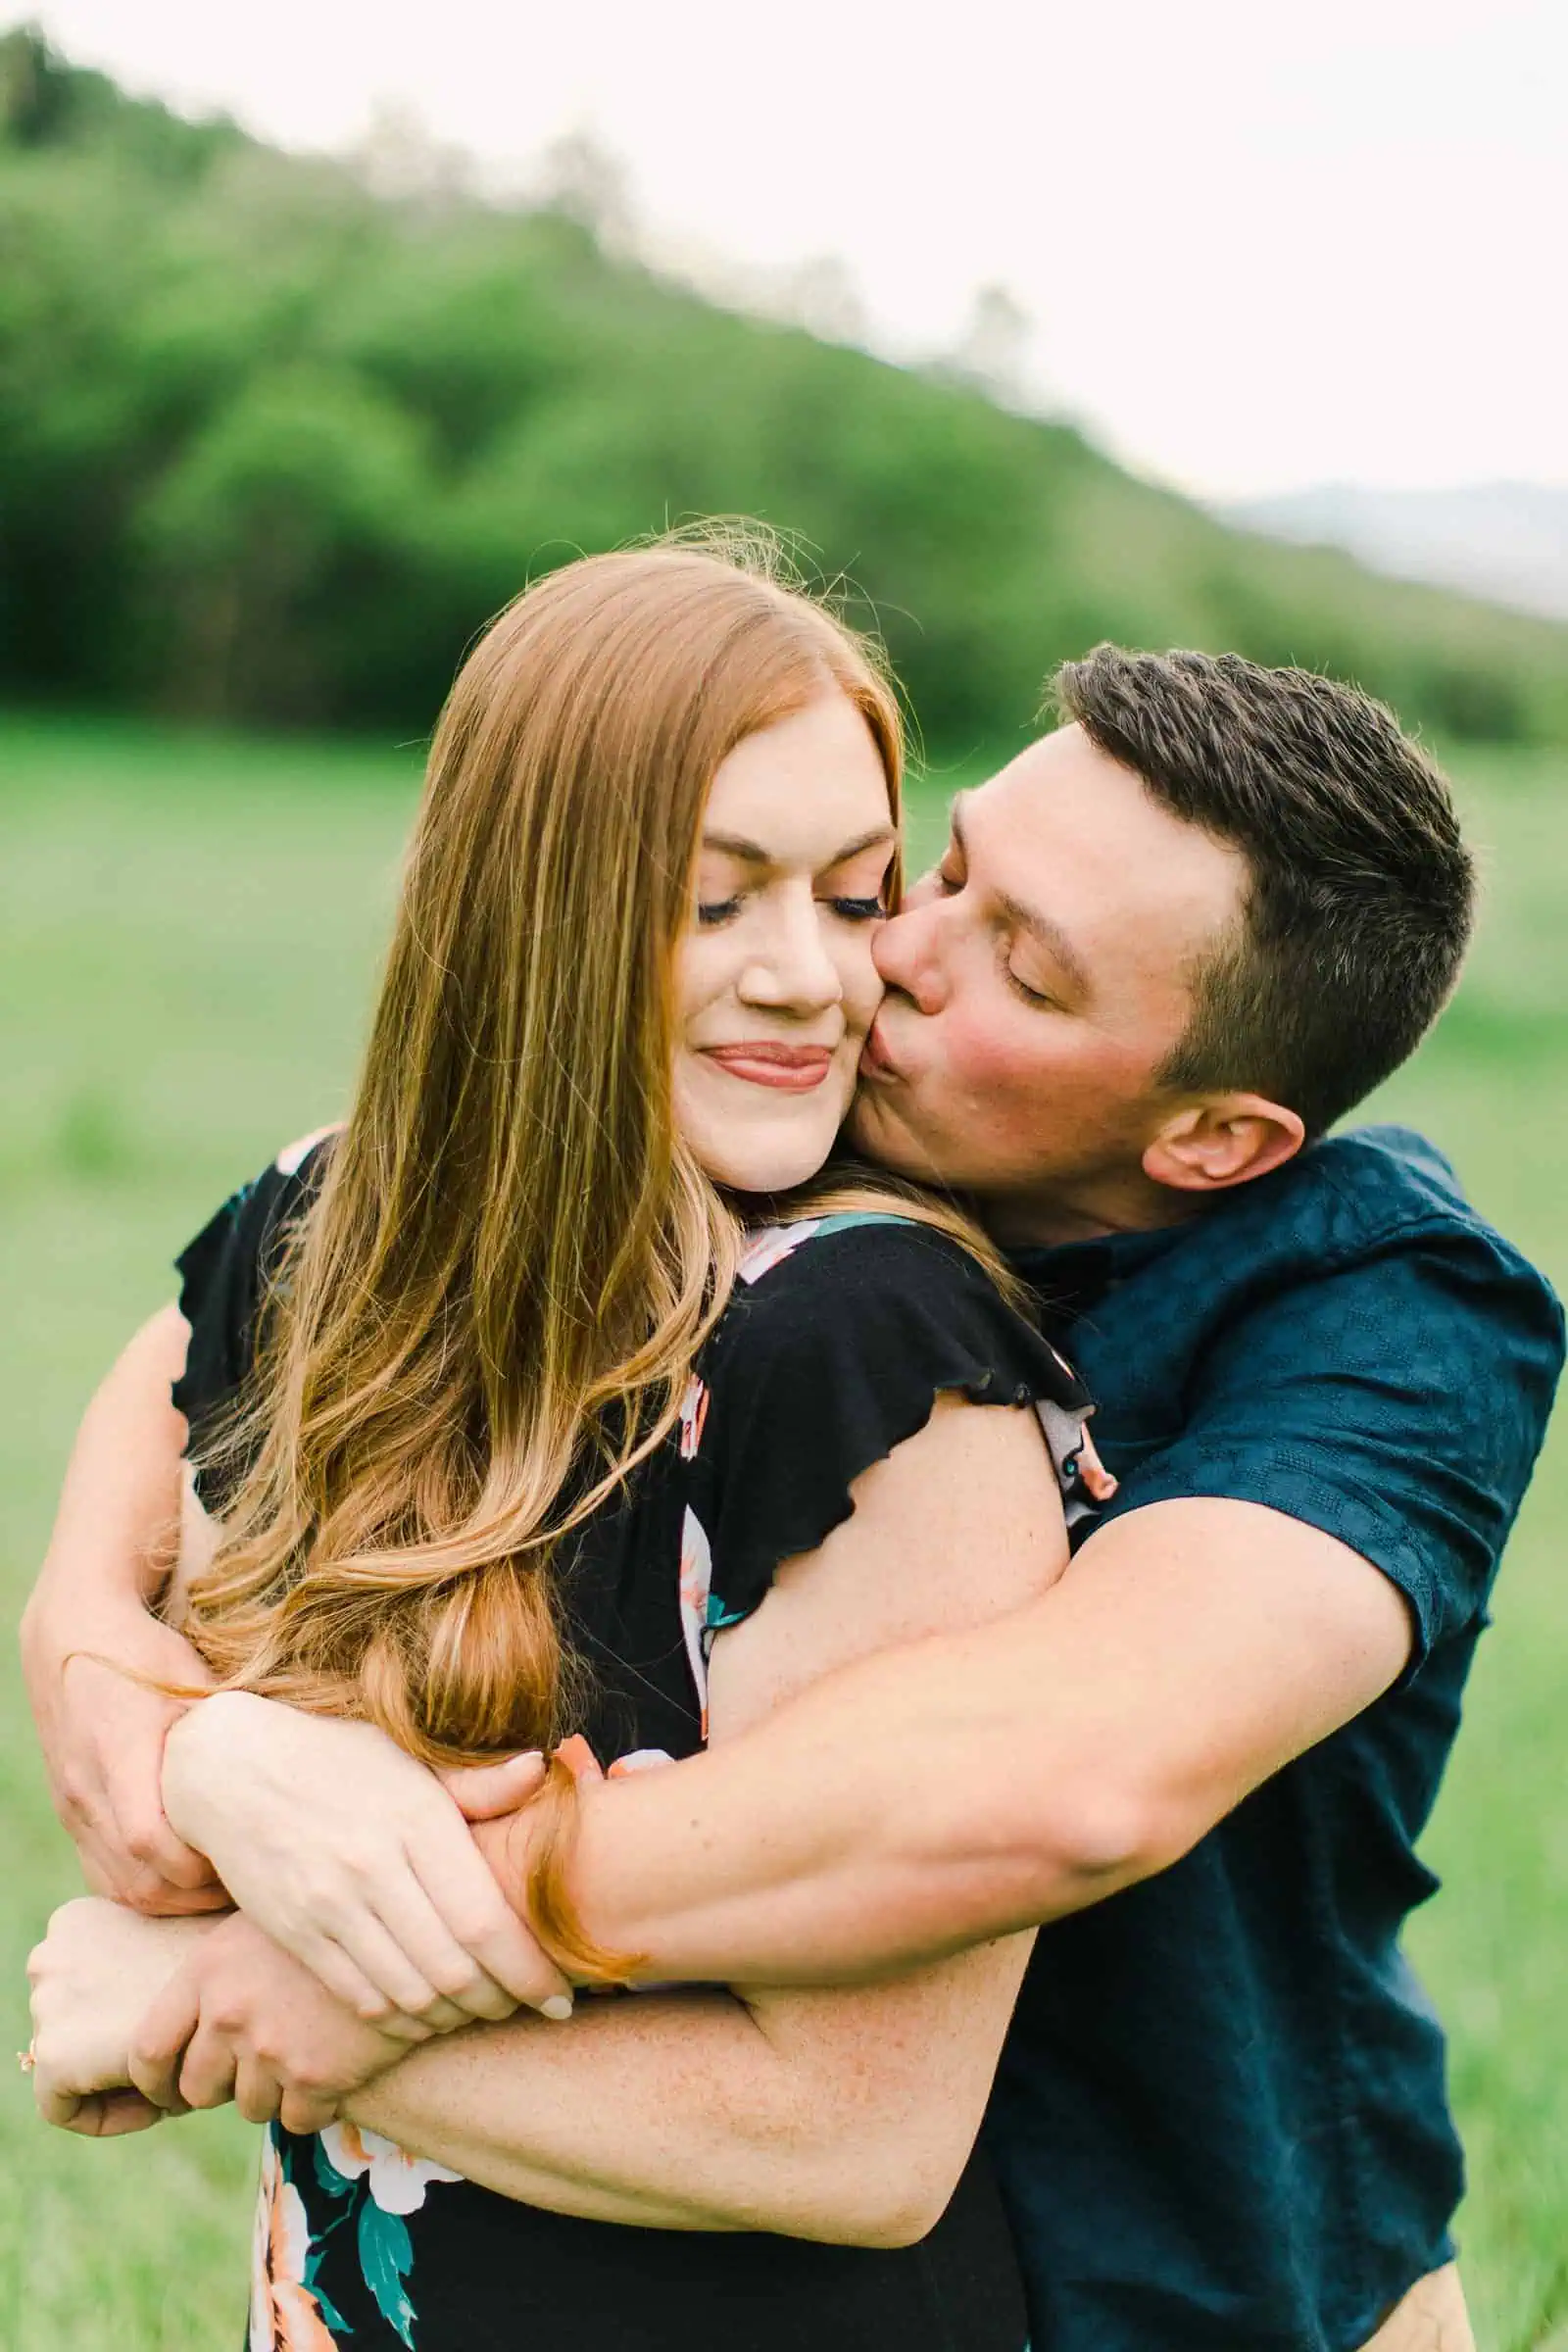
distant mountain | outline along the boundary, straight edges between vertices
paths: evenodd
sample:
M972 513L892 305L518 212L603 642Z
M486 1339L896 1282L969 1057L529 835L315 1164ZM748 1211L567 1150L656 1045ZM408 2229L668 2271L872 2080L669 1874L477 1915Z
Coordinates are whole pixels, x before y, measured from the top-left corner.
M1295 494L1225 505L1215 511L1229 523L1290 542L1343 548L1372 567L1404 578L1456 588L1501 605L1550 616L1568 616L1568 488L1501 482L1438 491L1389 491L1336 483Z

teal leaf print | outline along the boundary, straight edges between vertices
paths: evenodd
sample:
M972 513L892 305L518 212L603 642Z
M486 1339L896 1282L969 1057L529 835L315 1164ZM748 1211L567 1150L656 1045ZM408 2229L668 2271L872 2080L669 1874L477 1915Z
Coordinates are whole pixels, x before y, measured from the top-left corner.
M303 2283L307 2290L314 2298L325 2326L340 2336L349 2336L353 2330L318 2284L316 2276L320 2264L320 2255L318 2251L306 2262Z
M329 2159L319 2136L315 2136L312 2142L315 2172L318 2185L328 2195L341 2198L350 2195L356 2183L339 2172Z
M410 2234L402 2217L385 2211L368 2197L359 2212L358 2246L363 2274L384 2319L412 2352L415 2310L403 2286L413 2263L413 2249Z

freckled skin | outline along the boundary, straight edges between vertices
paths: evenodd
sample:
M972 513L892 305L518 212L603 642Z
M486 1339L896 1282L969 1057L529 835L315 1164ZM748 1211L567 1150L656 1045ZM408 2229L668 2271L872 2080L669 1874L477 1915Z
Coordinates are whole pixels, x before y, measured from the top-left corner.
M976 1194L1001 1238L1059 1240L1079 1232L1169 1222L1189 1205L1143 1175L1141 1154L1176 1102L1157 1075L1191 1017L1191 973L1240 921L1247 871L1239 853L1161 808L1132 772L1098 750L1075 724L1038 742L961 804L961 840L878 934L874 956L888 991L875 1032L893 1066L879 1072L873 1044L853 1118L855 1142L886 1165ZM1045 916L1067 940L1077 972L1012 919L1007 906L1019 903Z

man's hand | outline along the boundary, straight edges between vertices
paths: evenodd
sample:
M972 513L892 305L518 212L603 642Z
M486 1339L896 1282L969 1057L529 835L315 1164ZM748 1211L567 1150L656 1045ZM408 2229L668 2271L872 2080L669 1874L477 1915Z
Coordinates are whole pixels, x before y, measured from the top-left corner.
M323 1718L249 1693L218 1692L191 1708L169 1737L163 1780L164 1799L178 1830L212 1856L237 1905L341 2001L368 2023L384 2023L397 2011L443 2031L471 2019L507 2017L519 2003L569 2014L569 1989L512 1909L478 1851L456 1802L436 1777L370 1725ZM538 1758L514 1760L488 1775L515 1805L538 1782L543 1768Z
M80 1851L89 1881L101 1891L149 1914L219 1908L227 1902L205 1858L170 1830L158 1787L164 1740L181 1705L150 1685L204 1686L210 1679L195 1649L150 1613L149 1603L178 1560L181 1534L183 1419L172 1407L170 1386L184 1366L189 1329L172 1304L149 1319L127 1344L86 1409L68 1468L48 1555L23 1618L21 1646L24 1673L57 1812ZM93 1652L149 1679L144 1683L94 1661Z
M412 2041L426 2037L432 2029L403 2018L396 2034L376 2029L328 1994L313 1973L277 1946L242 1914L217 1925L176 1977L163 1987L130 2035L128 2077L153 2110L217 2107L232 2098L249 2122L278 2120L292 2132L315 2132L332 2122L343 2098L405 2057Z
M178 1973L196 1945L220 1931L216 1920L152 1920L99 1897L85 1897L67 1903L53 1914L44 1939L29 1956L28 1975L32 1987L32 2085L40 2116L61 2128L102 2136L146 2127L167 2109L178 2111L177 2098L154 2103L132 2089L129 2053L133 2032L148 2005Z
M46 1575L24 1616L22 1642L24 1668L56 1812L77 1848L88 1883L100 1893L148 1915L173 1915L227 1908L229 1899L209 1861L176 1834L166 1819L160 1786L165 1740L187 1704L117 1669L122 1666L159 1683L202 1687L211 1679L195 1648L133 1600L104 1601L87 1614L74 1594L53 1592Z

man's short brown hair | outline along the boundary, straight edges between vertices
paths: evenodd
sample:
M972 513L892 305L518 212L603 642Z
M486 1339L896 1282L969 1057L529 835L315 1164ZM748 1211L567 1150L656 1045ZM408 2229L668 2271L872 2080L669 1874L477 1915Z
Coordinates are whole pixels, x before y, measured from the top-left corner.
M1160 1077L1179 1092L1251 1091L1298 1111L1311 1136L1326 1129L1405 1060L1441 1010L1456 981L1472 927L1476 878L1445 775L1386 708L1356 689L1298 668L1267 669L1235 655L1141 654L1103 644L1056 673L1056 705L1101 750L1137 774L1159 805L1241 852L1251 875L1241 930L1196 974L1194 1018Z

